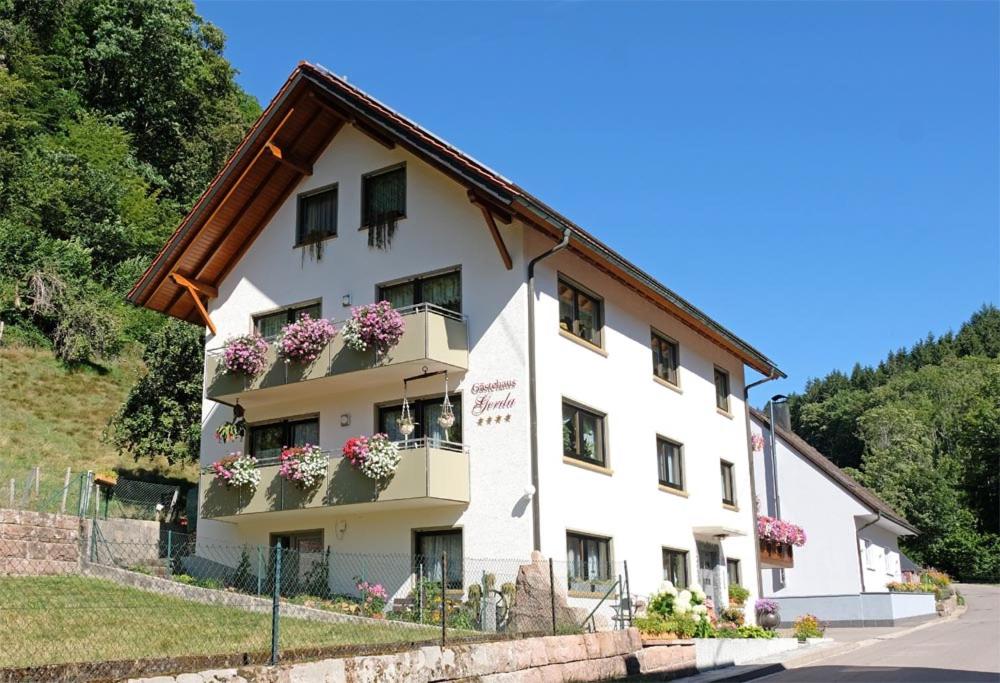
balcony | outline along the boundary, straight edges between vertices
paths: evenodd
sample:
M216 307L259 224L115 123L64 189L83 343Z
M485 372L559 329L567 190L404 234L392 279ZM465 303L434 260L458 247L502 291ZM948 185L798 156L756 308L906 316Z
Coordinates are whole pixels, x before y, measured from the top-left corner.
M285 362L278 354L275 342L270 342L265 372L254 378L225 371L222 349L213 349L206 354L205 383L208 398L230 404L239 399L244 406L270 402L289 397L304 398L363 387L400 382L406 377L421 373L426 368L428 372L443 371L459 372L468 369L469 346L467 321L463 316L431 304L421 304L399 309L406 323L406 329L399 343L387 353L377 358L374 350L359 352L346 347L340 333L329 343L317 360L308 365Z
M317 519L332 511L378 511L424 507L465 505L470 499L469 455L464 445L436 440L416 439L399 443L401 458L395 474L385 482L376 482L364 476L339 454L330 454L326 477L318 486L304 490L279 475L279 466L276 459L259 463L261 478L256 490L232 488L217 480L210 468L202 471L199 489L202 518L236 522L243 518L284 520L296 513L303 519Z

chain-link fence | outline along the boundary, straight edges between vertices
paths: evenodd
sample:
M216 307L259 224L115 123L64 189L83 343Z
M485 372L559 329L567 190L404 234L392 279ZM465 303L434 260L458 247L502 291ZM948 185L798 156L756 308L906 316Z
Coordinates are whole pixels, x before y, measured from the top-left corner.
M420 644L574 633L626 625L617 620L629 611L626 584L615 575L575 584L564 562L470 558L443 554L431 557L337 553L327 548L208 544L176 531L163 535L158 543L115 543L104 537L99 520L90 522L93 532L79 536L77 564L24 558L0 569L0 681L41 679L86 680L174 671L405 649Z
M153 520L164 522L176 522L188 517L187 498L198 499L191 485L149 482L119 477L96 475L91 472L74 472L68 468L64 470L39 467L0 470L0 507L41 512L71 514L87 517Z

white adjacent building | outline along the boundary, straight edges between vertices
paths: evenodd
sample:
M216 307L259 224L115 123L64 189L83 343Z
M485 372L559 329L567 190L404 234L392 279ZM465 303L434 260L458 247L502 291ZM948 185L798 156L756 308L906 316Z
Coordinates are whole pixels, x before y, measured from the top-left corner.
M783 375L764 355L521 188L321 67L303 63L294 72L133 291L130 301L208 327L201 463L205 467L238 447L260 459L262 480L255 492L229 490L206 471L201 480L198 546L251 543L352 554L433 557L448 552L450 582L471 584L476 558L528 559L534 549L555 560L577 604L588 605L627 567L632 594L649 594L667 577L679 585L698 582L723 602L729 580L743 582L756 598L757 557L743 371L748 367L771 378ZM271 349L266 372L253 380L224 372L220 353L228 340L255 330L270 338L303 312L343 323L353 307L387 299L404 314L407 330L400 344L382 359L345 349L340 334L308 369L284 363ZM418 424L392 480L377 488L340 457L342 444L353 435L386 432L403 442L397 427L404 391ZM328 473L318 490L303 493L278 477L275 459L282 446L317 442L331 454ZM219 444L213 434L239 403L249 425L244 443ZM388 248L369 247L371 225L395 225ZM446 433L438 424L446 385L458 419ZM419 571L440 571L432 562Z
M935 603L933 593L889 593L887 583L903 581L898 538L915 535L919 531L870 490L866 489L783 423L782 411L776 411L773 453L769 414L751 409L751 434L762 448L754 454L754 477L760 513L800 525L807 533L807 544L794 550L793 568L770 568L765 561L761 565L762 594L780 603L782 623L790 623L803 614L811 613L833 626L888 626L935 616Z

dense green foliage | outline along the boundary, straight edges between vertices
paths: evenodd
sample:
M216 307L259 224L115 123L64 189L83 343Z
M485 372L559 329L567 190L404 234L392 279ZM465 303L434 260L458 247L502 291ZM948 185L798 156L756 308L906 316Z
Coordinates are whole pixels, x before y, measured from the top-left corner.
M910 348L893 352L876 368L856 365L850 375L835 370L824 378L808 382L804 393L790 397L793 429L834 462L846 468L923 532L903 544L914 561L939 567L964 580L1000 578L1000 348L1000 310L989 305L974 314L957 333L927 338Z
M164 319L126 304L123 298L182 216L213 176L260 109L234 82L234 71L222 55L224 37L217 27L200 20L191 1L159 0L0 0L0 317L7 325L4 341L52 348L68 365L106 361L134 342L145 343Z

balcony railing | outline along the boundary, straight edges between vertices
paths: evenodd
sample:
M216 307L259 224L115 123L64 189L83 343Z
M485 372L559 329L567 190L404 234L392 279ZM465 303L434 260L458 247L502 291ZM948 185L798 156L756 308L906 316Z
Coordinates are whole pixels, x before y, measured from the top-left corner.
M401 453L400 462L394 475L383 482L376 482L363 475L338 453L329 454L326 478L318 485L306 490L279 475L278 458L267 458L257 462L261 477L257 489L233 488L216 479L211 468L204 468L200 478L200 495L201 515L205 518L233 520L244 515L281 514L287 511L320 511L334 507L351 506L360 509L367 507L374 509L407 508L441 505L458 505L468 503L470 498L469 457L467 448L461 444L435 439L421 438L398 442Z
M397 345L381 356L372 349L361 352L346 347L341 334L334 337L315 361L307 365L285 361L278 353L276 340L269 340L265 370L256 377L227 372L223 361L224 350L219 348L206 351L205 378L206 393L209 398L230 403L237 398L247 398L245 394L310 381L347 381L349 377L360 378L352 373L372 371L364 375L364 381L390 383L427 366L429 371L444 370L460 371L468 368L469 343L467 322L464 316L432 304L420 304L397 309L406 322L405 331ZM334 322L340 331L342 322Z

